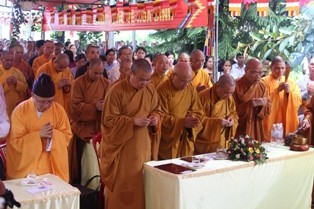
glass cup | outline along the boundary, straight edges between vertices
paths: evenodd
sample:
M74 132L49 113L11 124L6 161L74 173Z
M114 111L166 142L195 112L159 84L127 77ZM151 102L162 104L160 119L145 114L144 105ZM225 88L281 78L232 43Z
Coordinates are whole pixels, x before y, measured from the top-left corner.
M194 157L192 159L192 163L195 164L199 164L200 162L200 158Z

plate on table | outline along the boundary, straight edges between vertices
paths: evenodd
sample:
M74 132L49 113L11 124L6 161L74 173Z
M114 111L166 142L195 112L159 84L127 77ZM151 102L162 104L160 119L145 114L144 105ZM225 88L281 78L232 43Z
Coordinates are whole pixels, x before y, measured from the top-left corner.
M35 179L31 178L33 179L27 178L26 178L21 181L21 185L28 186L36 186L40 184L42 180L42 178L38 177L34 178Z
M189 163L188 166L189 167L193 169L197 169L195 170L203 168L206 166L204 164L200 163Z
M219 155L216 154L213 158L213 159L218 160L227 160L228 159L228 155L226 154L217 154Z

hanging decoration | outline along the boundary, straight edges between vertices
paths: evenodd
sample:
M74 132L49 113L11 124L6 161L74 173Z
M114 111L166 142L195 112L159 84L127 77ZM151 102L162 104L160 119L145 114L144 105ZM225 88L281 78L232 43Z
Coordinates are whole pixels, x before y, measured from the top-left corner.
M269 14L269 0L257 0L257 15L262 17L270 15Z
M299 13L299 4L300 4L299 0L286 0L286 9L288 16L297 16Z
M236 17L236 16L240 16L241 14L242 0L229 0L229 9L230 15Z

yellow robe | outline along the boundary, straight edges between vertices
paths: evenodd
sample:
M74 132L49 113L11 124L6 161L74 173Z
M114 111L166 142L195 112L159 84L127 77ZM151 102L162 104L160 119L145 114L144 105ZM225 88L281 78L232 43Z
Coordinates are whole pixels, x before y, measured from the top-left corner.
M279 93L277 91L278 85L286 79L282 76L279 83L272 75L269 75L265 77L264 76L263 80L268 90L270 95L271 107L271 113L264 122L265 130L266 128L267 139L270 140L270 136L272 125L278 123L283 123L284 131L284 136L291 132L295 131L297 128L299 123L298 118L298 110L302 102L300 93L300 89L297 84L293 81L289 79L288 82L290 86L290 91L287 95L284 90Z
M305 104L304 109L304 118L308 119L311 124L311 126L309 132L309 137L308 144L310 145L314 145L314 127L313 129L314 123L314 96L312 96L310 100Z
M36 76L39 68L50 60L50 58L47 58L44 54L40 56L39 56L36 58L35 59L32 65L33 71L34 71L34 75Z
M101 163L101 177L106 186L105 191L105 195L106 199L105 204L107 209L145 209L143 173L143 164L151 159L151 144L158 143L160 135L160 123L156 128L150 127L139 127L134 125L134 117L147 117L153 114L160 118L160 114L158 96L154 86L148 85L143 89L137 90L133 88L127 78L115 84L113 88L109 88L106 98L102 115L102 133L103 139L101 143L100 157Z
M13 63L13 67L17 68L18 69L22 72L26 79L29 89L32 89L32 87L34 79L34 73L32 68L28 62L23 59L22 58L20 62L14 61Z
M7 111L8 115L10 116L13 110L18 104L26 99L28 94L27 93L27 87L28 89L27 83L25 77L22 72L21 72L17 69L13 67L7 70L4 69L2 65L0 67L0 82L3 87L4 94L6 99ZM12 84L8 85L6 81L6 79L11 76L13 76L17 79L17 83L16 85Z
M203 109L195 88L190 84L186 88L182 90L176 90L172 84L170 79L168 79L157 89L159 96L161 104L161 109L164 116L162 123L161 132L161 138L159 150L159 159L169 159L179 157L189 156L193 155L194 151L194 144L196 137L198 133L202 128L201 124L195 128L184 128L185 118L188 114L193 114L201 120L203 115Z
M236 103L238 116L239 116L239 124L236 133L236 137L243 135L243 136L248 135L255 139L259 141L266 141L269 139L266 135L266 130L263 125L263 122L267 116L269 116L271 108L271 102L270 104L269 94L267 89L263 82L260 82L256 84L250 85L249 82L245 76L243 76L236 81L236 89L233 96ZM250 101L254 98L265 98L269 101L266 106L252 107L252 101Z
M155 73L154 72L151 78L151 83L157 90L158 86L159 86L170 77L166 76L168 75L162 75L164 76L160 77Z
M24 178L29 172L34 172L38 175L41 175L49 173L55 174L65 181L69 182L69 172L67 147L72 135L69 120L63 108L59 104L55 103L39 117L32 97L19 105L13 112L11 118L11 126L10 135L7 140L7 178L10 179ZM53 127L51 150L50 152L45 151L46 147L47 139L41 139L39 135L39 131L48 121Z
M106 91L110 82L106 78L102 77L96 81L92 81L86 72L83 76L81 76L74 81L71 91L69 103L69 116L72 121L71 126L73 133L82 139L91 139L93 135L98 133L100 131L101 111L96 110L96 103L101 100L105 100Z
M226 99L221 99L217 96L216 91L217 87L215 83L212 88L199 92L199 96L205 112L205 116L202 122L203 128L201 132L197 136L195 143L195 154L200 154L214 152L219 145L226 149L228 140L235 135L235 132L238 125L238 115L237 115L235 103L232 96ZM234 121L234 125L231 127L225 127L221 126L221 119L224 119L228 117L232 118Z
M196 87L200 85L203 85L209 88L213 86L213 83L212 85L211 80L207 72L203 69L200 69L195 72L194 71L195 75L191 83L194 87Z
M54 81L55 87L55 101L61 105L62 105L64 109L68 112L68 107L69 101L70 91L65 91L64 88L60 88L59 89L58 84L61 79L69 79L70 81L70 83L72 83L74 79L72 74L70 68L67 67L66 69L60 72L57 72L54 65L52 60L50 60L50 61L39 68L37 73L36 75L36 79L41 73L45 73L51 76L53 83Z

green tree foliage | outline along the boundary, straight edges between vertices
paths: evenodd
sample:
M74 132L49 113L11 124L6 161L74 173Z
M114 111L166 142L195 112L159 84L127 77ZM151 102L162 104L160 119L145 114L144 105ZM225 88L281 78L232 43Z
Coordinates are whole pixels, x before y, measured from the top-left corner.
M11 37L15 39L18 38L18 37L20 33L20 25L23 24L27 23L27 21L24 14L23 13L20 4L21 0L15 0L13 1L12 14L11 22L12 28L12 33Z
M78 34L80 42L82 48L85 49L88 44L93 43L97 44L103 37L103 36L102 32L79 32Z

